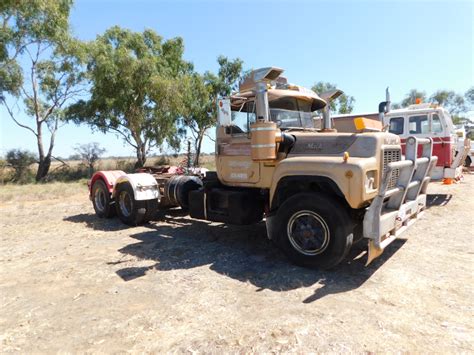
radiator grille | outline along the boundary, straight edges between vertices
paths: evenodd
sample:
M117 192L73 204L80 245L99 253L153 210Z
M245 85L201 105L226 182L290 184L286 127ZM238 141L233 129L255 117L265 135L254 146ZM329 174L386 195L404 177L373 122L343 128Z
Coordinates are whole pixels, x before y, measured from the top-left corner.
M401 159L401 151L398 149L388 149L383 152L384 157L383 166L383 170L384 174L387 169L387 165L392 162L400 161ZM394 188L397 184L397 182L399 178L400 173L399 169L394 169L392 172L391 176L389 178L388 189Z

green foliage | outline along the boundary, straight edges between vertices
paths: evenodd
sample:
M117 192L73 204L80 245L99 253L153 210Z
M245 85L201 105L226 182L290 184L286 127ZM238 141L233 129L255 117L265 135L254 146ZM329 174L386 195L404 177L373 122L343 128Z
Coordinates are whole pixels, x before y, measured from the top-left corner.
M439 104L445 108L449 111L451 115L456 115L466 110L465 103L463 96L455 93L454 91L442 90L437 90L430 98L430 102Z
M232 92L237 90L239 81L242 77L242 73L243 61L238 58L230 60L224 56L219 56L217 60L219 67L217 75L208 71L203 76L197 73L193 73L187 76L184 82L183 109L183 123L185 127L189 128L194 140L194 165L198 167L201 150L202 141L207 130L216 125L217 115L216 99L219 97L229 96Z
M26 150L12 149L7 152L6 157L6 161L14 170L13 181L19 183L27 183L32 181L32 175L30 169L31 165L36 162L36 156L32 153Z
M192 65L182 59L184 48L182 38L176 38L165 41L152 30L146 30L142 33L133 32L116 26L109 29L89 45L88 69L91 88L91 99L80 101L68 111L68 115L75 123L85 123L103 132L115 132L137 151L137 166L143 166L150 148L161 146L165 141L174 148L179 146L177 122L182 106L181 77L192 70Z
M474 86L473 86L465 93L464 97L468 105L470 105L471 109L474 109Z
M474 106L474 87L471 88L463 95L458 94L450 90L438 90L429 97L429 102L438 104L446 109L451 114L452 120L455 125L471 122L471 121L462 115L468 111L470 105ZM422 103L427 101L427 94L423 91L418 91L417 89L413 89L408 92L403 100L399 103L392 103L392 109L400 109L416 103L416 99L420 99Z
M354 107L355 99L353 96L343 94L330 103L330 109L332 113L345 114L351 113ZM329 91L337 89L337 85L327 82L323 82L321 81L314 84L311 89L319 94Z
M41 0L31 1L21 0L15 1L9 0L1 4L0 10L2 25L0 36L4 40L0 46L0 80L1 100L12 120L19 126L34 134L38 148L38 168L36 174L36 181L43 180L49 172L56 135L60 121L64 116L64 108L84 91L80 85L83 81L82 60L86 52L82 42L70 38L68 20L72 0ZM32 126L19 121L17 115L11 108L14 97L22 99L24 111L35 121ZM44 128L49 130L49 146L44 146ZM11 96L9 101L6 94Z
M17 61L17 57L25 52L31 44L41 42L55 42L68 33L68 22L69 12L72 4L72 0L37 0L33 1L23 0L4 0L0 5L0 93L3 97L5 92L16 95L18 95L23 81L23 75L20 67Z
M412 89L407 93L405 97L400 104L402 108L403 107L408 107L409 105L416 104L416 100L419 99L423 102L427 101L426 100L426 93L423 91L419 91L416 89Z

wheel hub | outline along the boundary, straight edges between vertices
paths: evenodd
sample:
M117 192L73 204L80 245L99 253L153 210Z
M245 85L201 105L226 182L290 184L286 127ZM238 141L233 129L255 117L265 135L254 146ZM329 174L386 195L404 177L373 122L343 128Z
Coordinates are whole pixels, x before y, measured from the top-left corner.
M98 188L95 192L94 198L95 204L98 210L103 211L105 210L106 204L106 197L105 193L102 189Z
M122 191L119 196L119 207L121 212L123 216L128 217L130 216L133 208L133 203L131 198L128 192L126 191Z
M329 229L326 223L322 217L313 211L298 211L289 219L287 230L287 234L290 242L296 250L303 254L313 256L321 253L328 247L330 236Z

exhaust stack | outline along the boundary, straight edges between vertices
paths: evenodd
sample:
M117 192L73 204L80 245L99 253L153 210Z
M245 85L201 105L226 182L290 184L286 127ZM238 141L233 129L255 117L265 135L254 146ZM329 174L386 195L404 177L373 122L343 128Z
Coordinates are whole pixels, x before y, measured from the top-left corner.
M256 101L256 107L257 121L268 122L270 116L267 89L267 85L278 79L283 72L283 69L275 67L267 67L259 69L253 71L247 76L243 80L240 84L239 87L240 92L249 91L255 91Z
M324 107L322 112L323 116L323 122L322 131L334 131L330 114L330 103L336 99L343 94L343 91L336 89L337 90L333 90L325 92L321 94L320 93L320 97L326 101L326 106Z
M384 102L380 102L379 107L379 121L383 123L384 114L388 113L390 111L391 107L390 94L389 87L387 87L386 90L386 101Z

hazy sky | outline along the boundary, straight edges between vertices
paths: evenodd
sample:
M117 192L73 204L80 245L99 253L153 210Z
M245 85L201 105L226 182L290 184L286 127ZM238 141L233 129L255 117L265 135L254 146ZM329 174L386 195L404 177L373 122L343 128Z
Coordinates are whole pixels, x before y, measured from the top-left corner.
M355 112L376 112L379 101L384 100L384 88L390 85L393 101L400 101L409 89L414 88L426 91L429 96L437 89L449 89L463 94L474 82L473 55L474 1L290 1L175 1L124 1L76 0L71 16L71 21L74 34L84 40L93 39L111 26L117 25L139 31L150 27L166 39L181 35L185 44L185 58L193 63L199 72L217 69L216 58L220 53L231 58L241 57L247 69L273 65L284 68L286 77L291 82L310 87L314 82L322 80L335 83L343 90L356 98ZM79 127L71 124L62 127L58 134L54 155L66 157L72 153L74 144L96 141L101 143L110 155L134 155L134 151L113 135L93 134L87 126ZM26 148L36 153L35 139L31 133L14 125L7 115L5 109L0 107L1 154L12 148ZM214 151L213 143L208 140L203 149L207 152ZM22 122L34 122L23 115Z

